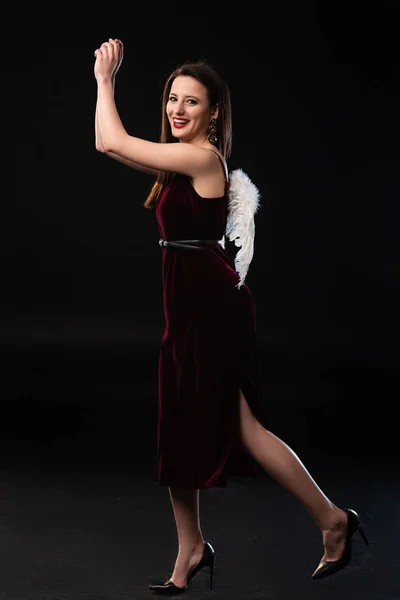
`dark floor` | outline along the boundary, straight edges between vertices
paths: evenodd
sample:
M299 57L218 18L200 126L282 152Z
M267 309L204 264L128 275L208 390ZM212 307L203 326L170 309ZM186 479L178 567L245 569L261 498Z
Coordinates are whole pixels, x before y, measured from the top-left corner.
M0 600L138 600L157 596L147 589L151 581L171 575L177 549L175 524L167 488L158 487L156 476L156 353L136 358L114 348L96 355L92 350L60 349L33 352L32 348L3 360L1 470ZM354 537L354 556L351 566L332 577L317 582L309 579L322 554L321 536L314 522L297 500L266 475L259 480L231 479L227 487L200 491L203 537L211 542L216 551L215 589L208 591L208 572L201 573L192 581L184 598L315 600L400 600L400 487L397 421L394 409L399 386L397 373L362 368L358 365L313 368L286 360L284 367L268 360L269 369L263 372L265 395L270 406L271 429L287 441L303 460L327 495L340 506L354 508L359 513L371 545L365 546L359 534Z

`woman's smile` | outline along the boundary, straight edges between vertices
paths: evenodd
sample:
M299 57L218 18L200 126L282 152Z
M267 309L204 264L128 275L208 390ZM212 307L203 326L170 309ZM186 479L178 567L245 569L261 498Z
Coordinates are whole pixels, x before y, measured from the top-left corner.
M186 119L176 118L173 118L173 126L176 128L182 128L186 126L189 122L190 121Z

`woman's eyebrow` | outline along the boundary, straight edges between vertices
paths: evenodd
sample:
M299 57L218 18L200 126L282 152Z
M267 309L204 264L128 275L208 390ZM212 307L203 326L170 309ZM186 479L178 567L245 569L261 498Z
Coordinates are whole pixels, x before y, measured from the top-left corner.
M184 97L188 97L193 98L199 101L201 100L197 97L193 95L187 95ZM170 95L178 96L176 95L179 95L173 92L171 92Z

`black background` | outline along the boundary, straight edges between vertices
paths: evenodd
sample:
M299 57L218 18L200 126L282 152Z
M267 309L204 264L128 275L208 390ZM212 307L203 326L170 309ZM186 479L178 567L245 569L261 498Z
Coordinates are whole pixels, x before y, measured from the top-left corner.
M159 237L154 212L142 207L153 180L98 153L94 144L94 114L96 99L93 51L111 36L123 40L126 54L116 82L116 105L128 134L158 142L162 86L169 72L187 59L208 58L221 72L231 88L233 115L233 150L228 169L241 167L260 189L262 206L256 217L255 255L246 279L256 300L261 372L272 429L296 447L314 454L391 461L397 454L400 283L399 204L399 51L395 1L374 4L304 3L241 6L167 5L129 8L116 6L111 20L96 7L91 21L60 14L23 13L13 33L12 89L16 144L16 234L6 250L2 304L3 465L37 456L42 460L90 456L110 456L114 448L124 448L132 473L142 466L155 477L156 406L158 345L164 328Z

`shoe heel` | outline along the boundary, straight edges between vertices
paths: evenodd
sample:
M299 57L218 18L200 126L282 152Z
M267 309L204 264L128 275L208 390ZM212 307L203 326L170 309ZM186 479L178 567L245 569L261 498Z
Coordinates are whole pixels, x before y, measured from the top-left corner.
M214 589L213 588L214 570L214 563L213 561L210 565L210 590Z
M363 538L366 545L369 545L369 543L366 535L361 525L361 523L358 528L358 529L360 533Z

